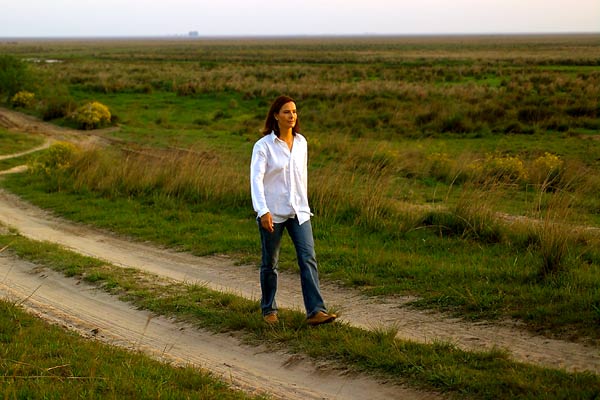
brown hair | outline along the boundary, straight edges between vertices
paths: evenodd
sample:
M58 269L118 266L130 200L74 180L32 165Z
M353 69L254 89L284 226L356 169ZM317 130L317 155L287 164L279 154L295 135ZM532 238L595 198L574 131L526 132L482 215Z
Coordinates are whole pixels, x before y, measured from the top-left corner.
M265 135L269 135L273 130L278 137L279 135L279 127L274 115L280 112L281 108L286 104L290 102L296 102L290 96L281 95L275 99L271 106L267 115L262 133ZM295 125L292 130L293 134L299 133L300 127L299 120L297 116Z

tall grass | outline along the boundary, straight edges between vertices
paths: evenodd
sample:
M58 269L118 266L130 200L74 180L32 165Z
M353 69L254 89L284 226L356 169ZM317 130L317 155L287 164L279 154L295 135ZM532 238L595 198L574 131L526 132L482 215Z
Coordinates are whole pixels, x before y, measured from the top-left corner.
M497 213L500 189L501 184L496 179L483 185L477 185L467 184L461 189L461 193L458 200L450 210L455 227L450 230L458 230L458 232L462 232L461 236L468 239L474 239L486 243L497 243L503 241L505 236L504 227L500 222Z
M72 188L77 191L91 190L109 197L122 196L148 197L163 196L180 200L192 204L210 204L216 207L249 208L249 193L248 164L225 154L197 149L193 150L141 148L137 149L111 149L91 148L72 154L66 164L70 165L69 172ZM375 231L387 230L397 235L410 229L421 219L422 209L395 198L394 179L396 172L393 159L395 155L388 151L376 150L371 152L360 148L347 153L341 164L330 163L312 173L310 178L311 206L322 217L335 222ZM63 182L65 172L57 170L55 175L48 174L48 179Z
M512 234L497 212L505 196L519 190L521 179L528 174L522 163L514 164L511 158L499 158L497 162L484 164L484 168L471 170L462 185L450 186L447 196L453 191L460 191L454 200L445 199L445 208L420 206L402 200L395 181L398 175L406 173L407 169L427 173L439 168L439 158L413 157L415 164L410 166L398 160L403 156L385 147L350 146L348 142L325 139L316 141L317 152L322 156L333 153L332 146L345 154L336 154L336 163L326 163L310 175L311 203L314 210L323 218L329 221L374 232L387 232L395 238L420 226L436 228L441 234L449 234L484 243L519 242L527 243L532 240L538 245L543 261L541 275L560 270L573 236L567 228L578 193L571 183L564 181L569 174L564 168L559 175L554 168L548 169L547 179L540 185L526 185L537 188L533 215L527 220L530 225L528 239L516 239L523 236L521 229ZM212 208L249 208L249 183L246 163L232 158L225 153L217 153L199 148L191 150L139 148L109 149L93 148L75 152L71 146L58 152L59 144L50 148L46 155L35 162L31 169L34 173L39 170L56 183L55 191L66 185L76 191L92 190L109 197L131 196L151 199L160 196ZM572 179L578 182L585 178L571 174ZM55 159L58 154L69 159L65 161ZM40 160L46 160L47 165L40 167ZM516 172L511 168L513 164L517 165Z
M79 157L73 161L73 187L78 190L85 189L94 190L109 196L151 196L155 194L178 198L191 203L211 202L225 207L230 206L236 207L246 205L249 197L248 181L245 172L247 165L241 165L234 160L214 153L194 150L174 150L138 149L110 150L93 148L81 153Z
M95 43L107 52L91 56L87 47L75 49L78 59L59 64L43 64L32 66L44 77L43 88L61 86L88 97L104 94L140 93L147 96L159 92L167 92L190 98L217 93L235 93L244 99L270 99L281 93L291 93L308 108L334 110L325 120L318 114L306 113L305 126L314 129L339 130L343 133L381 139L432 137L448 134L468 136L523 134L551 131L575 134L600 128L598 104L592 100L600 97L600 74L594 69L577 68L591 64L596 65L600 51L593 37L532 38L529 44L518 38L510 45L501 38L471 38L462 43L447 39L413 41L405 38L361 40L355 39L316 42L291 40L289 50L281 41L199 42L165 42ZM53 90L46 90L46 116L61 115L72 106L70 93L52 97ZM56 57L66 50L65 58L75 57L67 43L53 43L48 51ZM13 51L33 51L24 43ZM560 47L567 44L574 46L568 51Z
M385 226L393 225L398 226L398 205L396 200L389 195L393 188L394 162L395 154L385 149L372 149L352 143L346 139L329 136L317 141L316 152L318 157L329 157L333 155L338 162L329 163L312 174L310 182L311 205L318 213L335 221L357 225L368 230L378 230Z
M572 227L561 225L556 221L557 217L564 221L566 207L563 203L559 205L553 205L554 209L550 212L546 212L546 216L542 221L542 223L534 225L534 229L535 235L539 243L541 257L542 259L540 270L540 275L545 278L549 276L557 274L566 268L566 264L565 260L574 241L574 236L572 232Z
M542 278L556 275L566 269L566 258L578 242L586 241L586 231L582 232L580 228L573 226L571 222L573 195L568 191L569 183L563 183L563 187L557 190L555 184L558 177L554 170L550 170L540 187L536 206L538 217L533 223L531 228L538 244L542 260L539 272ZM549 189L553 192L551 196L546 196Z

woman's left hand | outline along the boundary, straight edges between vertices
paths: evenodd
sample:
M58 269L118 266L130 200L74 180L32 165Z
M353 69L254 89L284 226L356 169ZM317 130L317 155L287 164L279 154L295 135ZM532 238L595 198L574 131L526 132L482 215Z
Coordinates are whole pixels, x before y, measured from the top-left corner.
M274 226L272 218L272 217L269 211L260 218L261 226L270 233L274 233Z

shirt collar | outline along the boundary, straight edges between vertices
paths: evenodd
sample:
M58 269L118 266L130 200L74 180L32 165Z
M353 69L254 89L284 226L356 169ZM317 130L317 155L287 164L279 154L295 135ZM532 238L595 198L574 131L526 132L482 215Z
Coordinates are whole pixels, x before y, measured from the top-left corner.
M273 131L272 129L270 136L270 139L274 144L278 138L279 139L275 133L274 129ZM294 134L293 136L295 141L299 139L300 139L300 135L298 134Z

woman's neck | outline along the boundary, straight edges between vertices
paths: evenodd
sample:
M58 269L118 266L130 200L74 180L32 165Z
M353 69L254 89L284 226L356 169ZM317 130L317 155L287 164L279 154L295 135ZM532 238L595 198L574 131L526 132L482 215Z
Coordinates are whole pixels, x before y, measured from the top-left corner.
M279 131L279 138L282 140L288 139L293 137L293 132L291 128L290 129L282 130Z
M288 129L290 130L280 130L279 135L279 139L285 142L289 149L291 153L292 150L294 141L292 129Z

